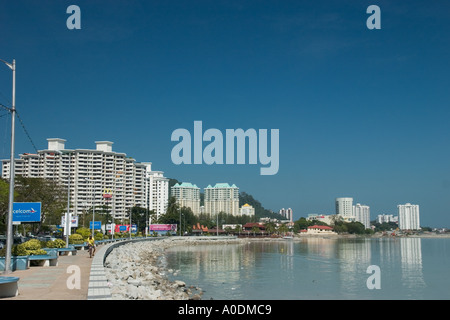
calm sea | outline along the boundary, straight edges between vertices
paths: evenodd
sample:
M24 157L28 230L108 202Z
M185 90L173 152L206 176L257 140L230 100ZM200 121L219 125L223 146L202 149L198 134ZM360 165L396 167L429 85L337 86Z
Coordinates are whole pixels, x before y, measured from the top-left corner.
M340 239L305 238L300 240L260 241L249 241L244 244L232 244L222 245L206 244L184 247L175 247L168 250L164 263L170 268L181 270L174 278L201 288L205 291L202 299L249 300L334 299L450 299L450 239L418 238ZM367 273L369 266L379 266L379 271ZM379 288L368 289L368 278L371 284L379 284Z

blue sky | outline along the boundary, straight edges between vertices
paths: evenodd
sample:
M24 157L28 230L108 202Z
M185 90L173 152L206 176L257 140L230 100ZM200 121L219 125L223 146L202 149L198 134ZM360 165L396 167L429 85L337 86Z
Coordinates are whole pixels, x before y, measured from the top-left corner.
M114 141L113 150L126 153L139 161L152 161L154 170L163 170L166 176L194 183L203 188L217 182L233 183L262 202L265 207L276 211L283 207L293 207L295 220L310 213L334 213L334 198L351 195L354 201L371 206L371 219L382 213L397 214L397 204L409 202L420 205L422 226L450 227L450 212L448 201L450 190L449 109L450 3L446 1L146 1L18 1L0 3L0 59L17 62L17 110L37 149L47 148L47 138L65 138L67 148L95 148L94 140ZM280 169L275 176L260 176L260 165L173 165L170 154L175 143L169 139L176 128L186 128L192 133L195 120L202 120L204 129L276 129L280 130ZM9 118L0 110L0 158L9 158ZM0 103L10 106L11 72L4 65L0 70ZM68 30L66 8L73 3L81 8L81 30ZM381 8L381 30L368 30L366 8L374 3ZM18 121L17 128L16 153L33 152L34 148Z

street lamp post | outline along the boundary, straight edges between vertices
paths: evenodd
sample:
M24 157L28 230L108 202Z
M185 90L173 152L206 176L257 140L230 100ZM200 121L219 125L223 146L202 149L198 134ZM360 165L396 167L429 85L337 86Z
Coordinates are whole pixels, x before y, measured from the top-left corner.
M65 220L66 240L66 248L70 247L69 246L69 239L71 223L70 206L70 188L71 180L70 176L71 162L71 155L70 151L68 152L58 151L61 156L61 164L62 162L62 156L64 153L68 154L69 158L68 173L68 177L67 198L67 212Z
M179 222L179 230L180 228L179 234L181 237L181 206L179 209L179 217L180 215Z
M95 216L95 186L93 186L92 189L92 205L93 209L92 226L92 236L94 239L95 226L94 228ZM85 178L85 181L94 182L93 179L87 178Z
M131 231L132 233L132 210L130 207L130 211L129 224L129 232L130 240L132 240Z
M7 226L6 252L5 261L5 268L4 273L6 274L11 272L10 263L11 265L11 258L13 239L12 222L12 218L14 195L14 182L15 178L14 157L15 149L14 151L15 143L15 111L16 113L15 104L15 87L16 67L15 58L11 64L1 59L0 60L4 63L12 70L12 105L10 110L11 112L11 144L10 167L10 175L9 198L9 204Z

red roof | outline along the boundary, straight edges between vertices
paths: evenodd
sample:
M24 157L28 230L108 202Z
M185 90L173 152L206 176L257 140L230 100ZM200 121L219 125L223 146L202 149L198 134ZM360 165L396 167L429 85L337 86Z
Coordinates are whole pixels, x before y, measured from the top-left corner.
M316 225L312 226L309 226L308 229L317 229L328 230L332 230L333 228L328 226Z

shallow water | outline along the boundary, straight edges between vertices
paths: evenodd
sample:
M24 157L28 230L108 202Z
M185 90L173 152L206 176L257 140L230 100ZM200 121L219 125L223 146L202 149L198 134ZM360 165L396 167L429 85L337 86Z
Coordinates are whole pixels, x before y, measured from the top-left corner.
M338 299L450 299L450 293L450 239L403 238L359 239L339 239L305 238L300 240L264 241L250 241L243 244L228 244L224 245L204 244L192 246L178 246L168 249L165 258L166 267L181 271L174 278L184 281L189 285L200 286L205 292L202 299L249 300ZM369 266L379 266L379 271L375 273L368 271ZM380 288L368 289L368 278L370 284L379 284Z

